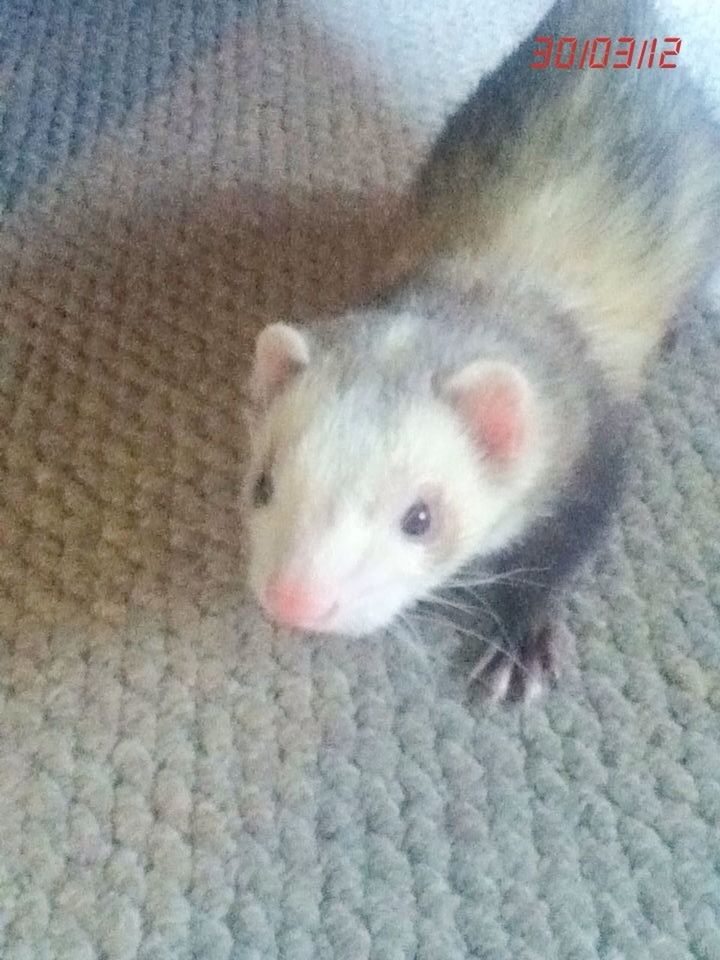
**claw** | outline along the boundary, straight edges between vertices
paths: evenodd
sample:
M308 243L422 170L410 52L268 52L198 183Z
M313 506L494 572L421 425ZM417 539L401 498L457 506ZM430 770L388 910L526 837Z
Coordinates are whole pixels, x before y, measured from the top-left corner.
M558 675L557 662L558 645L565 628L556 621L547 621L530 631L519 651L514 655L493 648L480 659L470 674L470 682L482 682L488 689L488 695L492 702L513 701L530 702L539 699Z

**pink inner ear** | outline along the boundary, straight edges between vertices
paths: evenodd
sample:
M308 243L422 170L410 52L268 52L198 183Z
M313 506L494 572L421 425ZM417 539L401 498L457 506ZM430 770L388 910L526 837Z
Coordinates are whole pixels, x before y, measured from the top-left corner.
M259 365L259 379L263 386L266 393L272 394L281 388L300 369L300 365L295 358L283 352L274 344L274 349L268 349L264 354Z
M274 398L285 386L307 363L307 346L299 334L292 329L281 325L275 325L266 328L259 336L256 346L255 364L253 374L253 389L257 399L268 401Z
M457 409L471 427L478 443L482 446L490 458L501 463L509 463L522 452L526 436L526 422L524 397L518 385L510 382L504 377L491 375L479 383L460 391L456 398Z

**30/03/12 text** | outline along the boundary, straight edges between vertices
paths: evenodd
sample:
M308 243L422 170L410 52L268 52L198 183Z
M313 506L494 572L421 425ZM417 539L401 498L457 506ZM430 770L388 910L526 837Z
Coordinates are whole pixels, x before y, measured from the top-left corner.
M603 69L609 67L613 69L646 68L674 69L677 65L674 61L680 51L682 40L678 37L666 37L661 41L656 38L637 40L633 37L626 36L615 39L605 36L586 39L581 44L577 37L569 36L554 37L543 36L534 38L537 45L531 67L538 70L550 67L558 69ZM667 46L658 50L660 41Z

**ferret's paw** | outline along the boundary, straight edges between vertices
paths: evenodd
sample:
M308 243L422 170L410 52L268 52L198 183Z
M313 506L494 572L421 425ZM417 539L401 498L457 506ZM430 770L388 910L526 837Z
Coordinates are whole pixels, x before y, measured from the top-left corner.
M557 663L558 641L564 629L559 623L548 622L530 631L520 650L513 654L493 648L477 663L470 675L470 682L479 682L487 689L489 698L494 702L513 701L531 702L542 696L548 687L554 683L558 675Z

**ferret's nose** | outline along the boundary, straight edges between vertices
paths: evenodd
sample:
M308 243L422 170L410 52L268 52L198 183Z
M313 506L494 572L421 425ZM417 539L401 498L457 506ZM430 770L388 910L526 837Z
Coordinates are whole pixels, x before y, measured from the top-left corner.
M270 617L278 623L288 627L311 629L320 623L333 610L334 602L326 593L320 592L306 582L282 576L269 581L263 593L263 606Z

